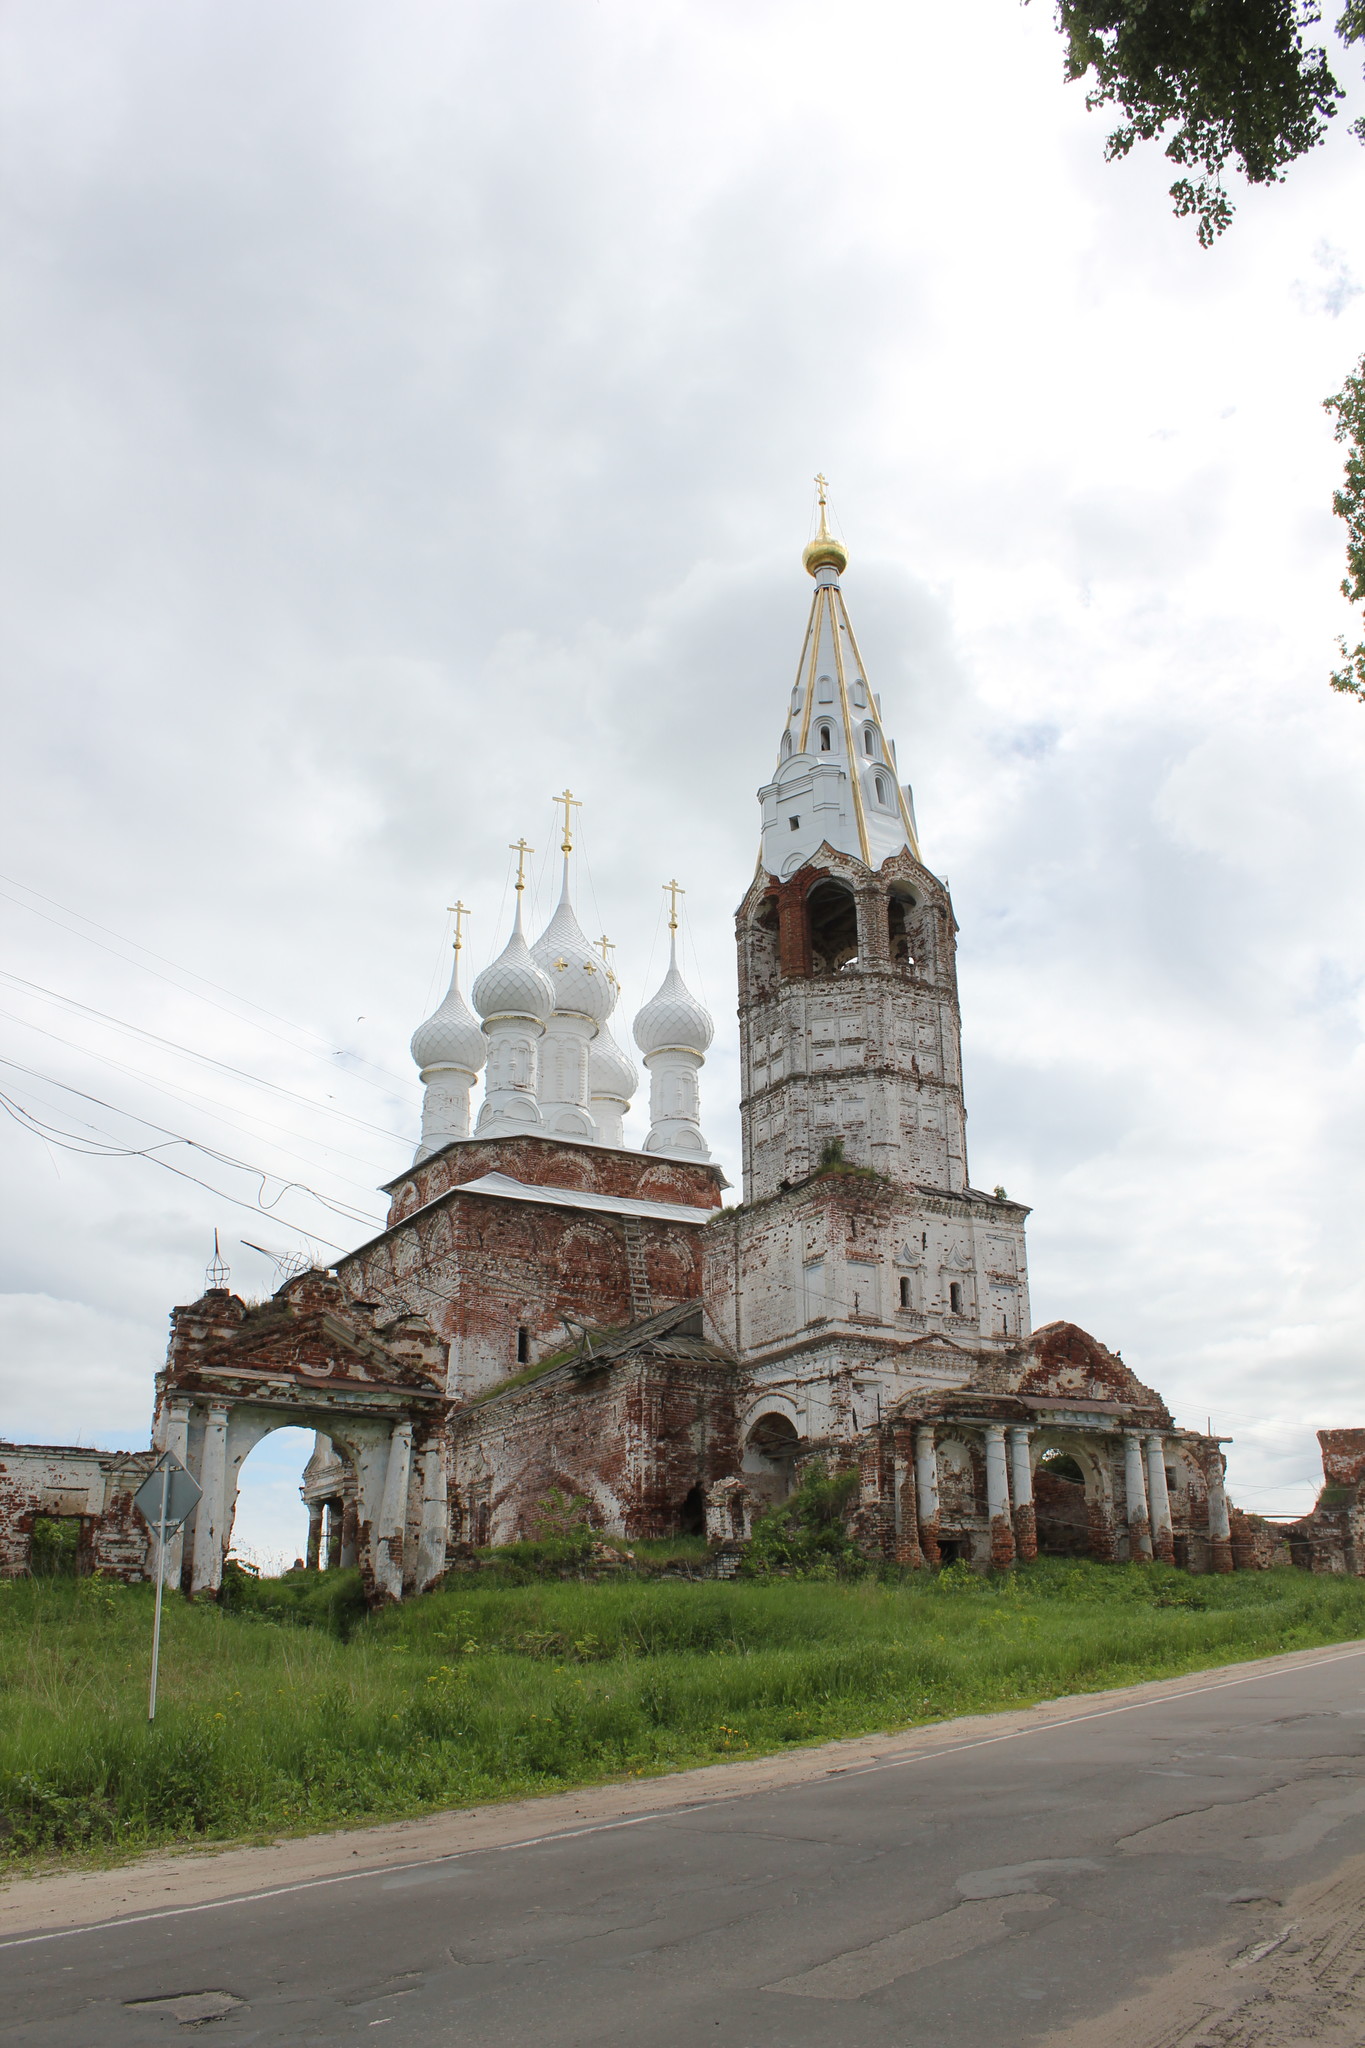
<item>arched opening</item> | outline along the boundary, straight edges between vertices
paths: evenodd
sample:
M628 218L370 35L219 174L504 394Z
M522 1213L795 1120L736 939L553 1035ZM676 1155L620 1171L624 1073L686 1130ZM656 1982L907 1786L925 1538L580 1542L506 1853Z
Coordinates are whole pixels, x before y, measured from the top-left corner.
M888 896L888 939L890 958L894 964L906 969L912 969L915 964L911 925L912 916L917 907L916 900L910 892L893 888ZM879 789L885 778L877 777Z
M818 750L822 752L832 751L832 727L822 724L818 729Z
M874 730L870 726L863 729L863 748L865 755L869 758L875 758L876 746Z
M786 1498L793 1489L795 1474L795 1463L800 1441L795 1425L789 1417L779 1412L771 1412L759 1415L747 1434L743 1463L744 1474L753 1489L775 1502Z
M836 973L857 964L858 940L856 903L852 890L844 883L826 877L813 887L807 899L807 909L810 925L812 972L817 973Z
M1034 1502L1039 1554L1057 1557L1083 1557L1091 1553L1091 1519L1088 1506L1086 1470L1078 1458L1064 1446L1055 1446L1042 1452L1034 1471Z
M278 1576L308 1561L310 1522L316 1518L303 1501L306 1468L317 1464L318 1447L325 1445L336 1468L338 1497L345 1467L327 1439L315 1437L312 1431L286 1425L270 1432L250 1452L240 1468L228 1557L244 1562L264 1576ZM341 1545L341 1522L337 1516L335 1542L338 1553Z
M888 785L884 776L879 774L874 777L874 790L877 803L884 806L888 804L889 800Z
M791 757L794 750L793 735L789 731L784 733L781 744L781 758L785 760Z
M950 1311L953 1315L961 1315L964 1311L964 1295L962 1283L953 1280L949 1285Z
M902 1310L911 1310L914 1305L911 1278L907 1275L901 1275L899 1282L899 1305Z
M690 1535L704 1535L706 1522L704 1488L698 1483L692 1486L684 1497L678 1511L678 1528L680 1533Z
M516 1336L516 1362L520 1367L530 1362L530 1341L529 1330L527 1326L518 1326Z

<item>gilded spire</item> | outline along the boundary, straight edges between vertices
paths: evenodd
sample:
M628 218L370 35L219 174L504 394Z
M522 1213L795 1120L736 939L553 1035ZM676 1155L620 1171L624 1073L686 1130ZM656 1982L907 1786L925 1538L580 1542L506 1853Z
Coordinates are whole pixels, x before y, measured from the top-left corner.
M848 557L846 547L831 534L828 526L827 479L820 473L815 478L819 494L819 528L817 534L804 550L802 558L804 566L815 577L822 568L832 568L837 576L847 567Z

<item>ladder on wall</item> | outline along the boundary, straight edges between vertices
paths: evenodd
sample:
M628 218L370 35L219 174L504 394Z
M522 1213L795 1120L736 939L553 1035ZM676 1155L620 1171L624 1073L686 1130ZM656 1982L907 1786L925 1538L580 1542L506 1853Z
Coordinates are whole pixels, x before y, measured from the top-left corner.
M645 1249L639 1221L632 1217L622 1217L622 1227L626 1251L628 1286L632 1321L638 1323L652 1315L654 1311L649 1289Z

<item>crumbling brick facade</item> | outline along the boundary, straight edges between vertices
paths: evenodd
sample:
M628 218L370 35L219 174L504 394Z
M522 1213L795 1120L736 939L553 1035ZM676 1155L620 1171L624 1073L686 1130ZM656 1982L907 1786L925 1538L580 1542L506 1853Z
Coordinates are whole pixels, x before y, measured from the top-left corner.
M154 1452L114 1453L75 1447L20 1445L0 1442L0 1576L24 1576L31 1568L34 1526L40 1517L79 1525L72 1564L79 1575L99 1574L127 1581L145 1580L152 1572L152 1538L132 1499L156 1460Z

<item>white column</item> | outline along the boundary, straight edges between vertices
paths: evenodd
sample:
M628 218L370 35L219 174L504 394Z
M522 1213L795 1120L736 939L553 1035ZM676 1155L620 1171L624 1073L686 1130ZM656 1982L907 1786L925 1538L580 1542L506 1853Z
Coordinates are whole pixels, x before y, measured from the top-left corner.
M991 1563L997 1568L1006 1568L1014 1562L1015 1552L1014 1534L1011 1523L1006 1444L1004 1426L990 1425L984 1430L988 1517L990 1525Z
M431 1442L424 1451L422 1464L423 1480L422 1516L416 1570L416 1591L425 1591L444 1574L448 1522L447 1485L443 1450L440 1442Z
M699 1072L704 1063L703 1054L683 1047L668 1047L645 1055L644 1063L649 1073L651 1126L645 1141L645 1151L705 1160L711 1156L699 1124Z
M1031 1430L1027 1427L1012 1427L1009 1431L1010 1489L1015 1510L1033 1505L1032 1471L1030 1449Z
M226 1406L215 1404L208 1409L199 1479L201 1498L196 1511L190 1593L215 1592L221 1584L226 1505L226 1447L228 1412Z
M188 1400L172 1399L167 1402L162 1414L159 1445L160 1450L171 1452L184 1466L188 1463ZM161 1561L161 1574L164 1585L179 1586L182 1576L184 1556L183 1524L166 1543L164 1557Z
M939 1499L935 1434L933 1425L920 1425L915 1432L915 1465L919 1518L922 1525L936 1520L939 1512Z
M1230 1521L1224 1482L1224 1468L1221 1456L1216 1450L1208 1475L1208 1524L1211 1554L1210 1567L1215 1571L1231 1571L1233 1567Z
M375 1537L373 1567L376 1586L394 1600L401 1598L403 1587L403 1547L411 1459L412 1425L404 1420L394 1427L391 1438L379 1519Z
M1153 1552L1151 1526L1144 1473L1142 1441L1136 1432L1125 1432L1125 1485L1127 1501L1126 1509L1130 1540L1130 1557L1151 1559Z
M1159 1433L1150 1433L1145 1438L1146 1460L1153 1550L1157 1557L1170 1562L1173 1556L1172 1529L1164 1460L1164 1439Z
M988 1515L991 1521L1009 1516L1009 1494L1004 1427L992 1424L985 1429L985 1459Z

